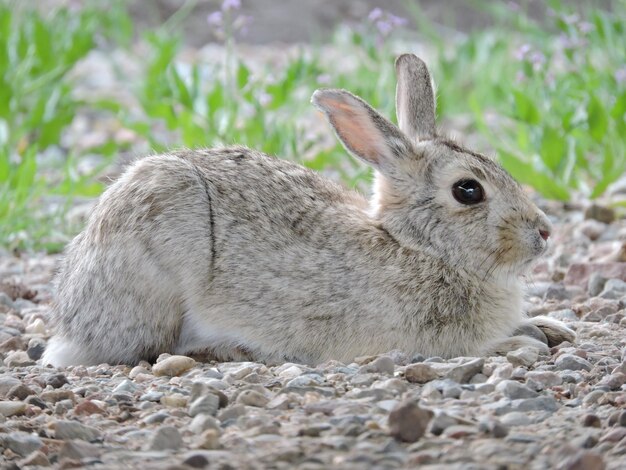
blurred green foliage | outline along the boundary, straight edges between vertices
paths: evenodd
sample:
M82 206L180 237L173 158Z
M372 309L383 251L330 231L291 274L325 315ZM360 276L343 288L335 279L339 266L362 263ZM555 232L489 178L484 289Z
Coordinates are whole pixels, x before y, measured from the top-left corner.
M75 198L96 196L104 189L95 177L122 147L113 140L85 151L65 145L62 138L79 111L113 116L122 128L131 130L157 152L173 146L196 147L238 143L299 162L317 170L335 174L352 187L369 179L369 170L347 156L337 143L319 145L306 129L314 112L307 100L314 89L325 86L348 88L388 115L393 115L394 81L390 23L395 28L403 23L397 19L371 15L360 27L339 29L333 40L335 49L349 59L350 67L338 67L324 56L323 46L307 48L286 61L284 68L269 65L260 73L239 54L232 33L237 24L234 15L227 12L219 18L225 41L223 59L215 63L184 63L178 59L182 44L170 25L140 37L148 53L138 55L141 76L130 85L136 104L99 96L85 102L74 97L71 73L77 63L94 49L128 48L133 39L133 25L121 1L99 9L97 3L75 12L62 9L45 15L0 2L0 245L10 248L58 250L77 228L67 227L62 216ZM585 8L577 13L557 1L551 1L549 15L539 23L501 1L477 3L493 21L494 26L465 35L444 36L415 10L413 18L421 35L434 51L429 66L439 89L438 112L441 119L467 115L474 124L464 131L476 133L496 150L501 163L520 181L532 186L549 199L567 200L574 190L596 198L626 170L626 37L624 33L625 1L616 2L612 13ZM104 164L87 173L76 171L77 164L86 152L102 155Z

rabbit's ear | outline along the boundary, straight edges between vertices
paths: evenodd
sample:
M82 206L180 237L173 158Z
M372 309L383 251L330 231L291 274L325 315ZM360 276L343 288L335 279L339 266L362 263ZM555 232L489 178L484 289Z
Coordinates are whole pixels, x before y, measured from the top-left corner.
M327 118L334 129L339 139L350 153L363 160L385 173L385 169L393 167L393 160L401 159L412 153L412 145L409 140L397 127L382 116L361 99L344 90L328 89L315 91L311 100L314 105L326 114Z
M435 99L429 73L425 63L414 54L403 54L397 58L395 65L397 77L396 100L396 112L400 129L410 138L416 141L432 139L436 135L435 118Z

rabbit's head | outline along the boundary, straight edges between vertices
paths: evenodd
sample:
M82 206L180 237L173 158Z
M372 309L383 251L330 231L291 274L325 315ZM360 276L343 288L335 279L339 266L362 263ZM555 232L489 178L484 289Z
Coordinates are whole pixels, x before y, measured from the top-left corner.
M349 152L375 168L376 178L372 203L372 215L380 221L382 227L407 248L425 249L444 260L483 278L517 276L526 270L533 260L545 251L551 228L549 220L528 198L521 187L503 168L487 157L463 148L447 139L437 135L435 123L435 101L430 76L423 61L410 53L399 57L396 62L397 79L396 108L399 127L388 121L361 99L344 90L317 90L312 97L313 104L326 114L339 139Z

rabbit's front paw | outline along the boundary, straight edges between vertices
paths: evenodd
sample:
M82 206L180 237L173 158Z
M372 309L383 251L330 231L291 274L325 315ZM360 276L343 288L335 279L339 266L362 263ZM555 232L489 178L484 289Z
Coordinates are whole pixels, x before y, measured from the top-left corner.
M561 343L566 341L571 343L575 341L576 333L560 321L544 316L539 316L529 319L528 323L539 328L547 338L547 343L549 347L553 347Z
M529 336L521 335L509 337L491 344L486 350L485 354L486 356L505 355L509 352L524 347L532 347L538 350L540 354L548 354L549 352L548 346L542 341Z

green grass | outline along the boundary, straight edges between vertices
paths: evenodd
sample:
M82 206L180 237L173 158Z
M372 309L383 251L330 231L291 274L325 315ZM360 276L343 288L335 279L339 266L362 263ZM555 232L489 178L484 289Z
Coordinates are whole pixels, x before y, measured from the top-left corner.
M234 11L224 25L226 41L223 57L213 63L180 61L181 42L177 33L184 14L140 38L148 53L134 54L141 67L140 77L126 77L138 106L97 95L84 102L74 97L71 73L78 62L95 49L129 48L134 28L121 2L101 11L95 4L76 13L62 9L43 15L0 2L0 247L57 251L80 227L68 227L63 216L76 198L96 197L104 188L96 177L126 145L111 140L88 150L66 145L63 137L79 112L114 119L121 128L131 130L155 152L179 146L194 147L238 143L293 160L339 177L349 186L363 186L370 178L369 170L348 157L336 142L328 146L311 137L309 126L317 117L308 100L314 89L325 86L346 88L360 95L389 117L394 113L393 35L384 39L365 18L362 27L339 30L333 40L334 47L353 64L343 68L324 56L321 47L308 48L279 67L256 71L238 53L230 31L235 24ZM416 10L413 18L422 37L434 48L436 59L429 64L439 89L438 111L441 121L464 114L474 123L468 130L495 149L502 164L519 180L534 187L548 199L566 200L576 191L593 198L601 195L626 169L626 37L624 33L625 1L618 1L611 13L587 8L577 14L557 2L550 3L554 13L538 25L521 12L512 13L503 2L481 2L476 5L494 20L494 26L465 36L445 37ZM87 173L78 170L81 159L88 154L99 156L103 163Z

